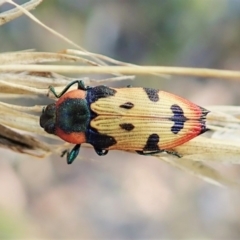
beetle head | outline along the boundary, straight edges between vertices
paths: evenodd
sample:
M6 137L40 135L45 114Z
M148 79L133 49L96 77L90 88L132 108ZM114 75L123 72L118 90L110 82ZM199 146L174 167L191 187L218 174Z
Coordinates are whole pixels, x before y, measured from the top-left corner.
M47 133L51 134L55 134L55 130L56 114L56 105L54 102L53 104L49 104L46 108L43 108L42 113L40 117L40 125Z

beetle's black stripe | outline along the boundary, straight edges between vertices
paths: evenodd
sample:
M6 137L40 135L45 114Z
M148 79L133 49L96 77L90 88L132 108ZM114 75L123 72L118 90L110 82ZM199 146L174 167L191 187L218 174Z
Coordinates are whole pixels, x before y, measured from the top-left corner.
M200 110L201 108L202 113L202 117L205 118L206 116L210 111L209 111L204 108L199 106Z
M143 88L147 95L149 99L153 102L158 102L159 100L159 90L148 88Z
M116 94L116 90L108 87L106 86L101 85L92 88L87 91L87 94L86 99L89 105L92 103L96 102L97 100L101 98L105 98L110 96L114 96Z
M117 142L114 137L106 135L107 134L102 134L98 133L98 131L90 127L87 131L86 138L86 142L92 144L95 148L104 150L105 149L109 148L111 146L116 144Z
M130 102L127 102L125 103L119 106L121 107L119 108L130 109L134 107L134 104Z
M201 121L201 130L199 134L199 135L204 133L205 132L211 130L206 127L206 122L205 121Z

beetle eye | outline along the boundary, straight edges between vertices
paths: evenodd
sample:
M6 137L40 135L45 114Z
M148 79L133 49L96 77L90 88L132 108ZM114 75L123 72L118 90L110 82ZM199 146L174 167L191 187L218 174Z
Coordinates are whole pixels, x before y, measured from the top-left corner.
M54 104L49 104L45 109L45 106L42 110L42 113L40 117L40 126L47 132L51 134L54 134L55 130L55 125L56 109L56 105Z
M52 134L56 133L55 132L55 125L52 121L52 123L46 123L44 129L47 133Z

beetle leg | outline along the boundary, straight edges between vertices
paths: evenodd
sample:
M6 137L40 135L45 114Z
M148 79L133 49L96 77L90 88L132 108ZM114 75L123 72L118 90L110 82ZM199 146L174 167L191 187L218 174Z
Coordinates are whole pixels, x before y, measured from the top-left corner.
M78 84L78 89L86 91L90 89L92 87L86 86L85 86L83 81L81 80L76 80L70 83L63 89L61 93L57 94L54 87L53 86L49 86L49 89L53 94L56 98L59 98L68 91L68 89L74 85L74 84Z
M177 157L180 158L183 156L177 153L179 152L165 150L165 152L169 154Z
M166 151L164 150L158 150L156 151L147 152L141 151L136 151L136 153L138 153L140 155L149 156L160 153Z
M108 152L108 150L99 149L95 147L94 148L95 152L100 156L103 156L107 154Z
M92 88L93 87L87 86L85 86L84 82L81 80L77 80L78 82L78 89L87 91L88 90Z
M140 151L136 151L136 153L138 153L140 155L149 156L160 153L165 152L171 155L177 156L177 157L181 158L181 154L180 156L177 152L165 150L159 150L155 151L149 152Z
M79 153L80 148L81 144L76 144L73 149L69 152L69 150L64 150L62 153L61 157L63 157L66 153L67 155L67 162L68 164L72 164L75 159Z

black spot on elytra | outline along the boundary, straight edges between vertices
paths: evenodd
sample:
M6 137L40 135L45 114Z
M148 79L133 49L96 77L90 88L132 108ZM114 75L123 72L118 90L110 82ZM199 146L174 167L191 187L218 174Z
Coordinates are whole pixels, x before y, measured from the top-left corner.
M160 139L158 134L154 133L155 134L152 134L149 136L145 146L143 149L143 151L155 151L160 150L158 144Z
M111 146L116 144L117 142L114 137L104 134L102 134L98 133L98 131L90 127L87 132L86 136L87 140L86 142L92 144L95 148L104 150L105 149L109 148Z
M120 104L120 108L130 109L134 107L134 104L130 102L127 102L125 103L121 105Z
M66 133L79 132L85 132L87 129L89 124L90 118L90 113L88 105L85 99L77 98L69 98L64 101L58 106L56 119L57 119L56 123L56 127L60 128L62 130Z
M174 124L171 128L171 130L174 134L178 134L184 127L184 123L188 120L184 115L184 113L182 109L179 105L175 104L171 106L171 109L173 113L173 117L170 118L170 120L174 122Z
M134 129L134 125L130 123L122 123L124 124L119 124L119 126L123 129L127 131L130 131Z
M159 100L159 90L148 88L143 88L146 93L147 94L149 99L153 102L158 102Z
M106 98L115 95L116 91L115 89L112 89L106 86L101 85L92 88L87 91L87 94L86 99L89 105L94 102L101 98Z

